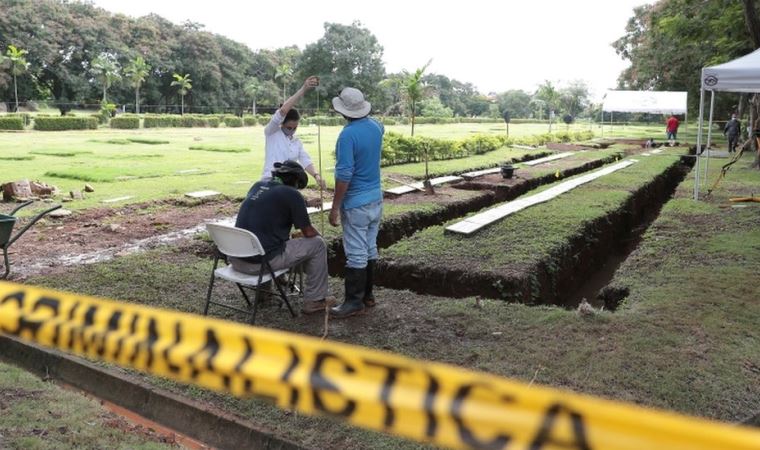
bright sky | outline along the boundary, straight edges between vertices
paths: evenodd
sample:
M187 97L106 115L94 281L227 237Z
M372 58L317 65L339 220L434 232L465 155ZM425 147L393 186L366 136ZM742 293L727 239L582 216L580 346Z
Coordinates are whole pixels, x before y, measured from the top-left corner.
M642 0L561 0L499 1L473 0L449 2L383 0L379 2L365 2L354 0L326 0L307 2L300 0L262 1L216 0L212 1L142 0L94 0L94 4L111 11L137 16L155 13L175 23L187 20L204 24L207 30L247 44L253 49L282 47L295 44L301 49L322 37L324 22L350 23L357 19L376 36L383 47L387 71L414 70L433 58L429 71L474 84L484 93L520 88L532 93L544 79L560 84L577 79L587 80L598 99L606 89L616 87L617 76L626 66L609 44L621 36L634 7L652 1Z

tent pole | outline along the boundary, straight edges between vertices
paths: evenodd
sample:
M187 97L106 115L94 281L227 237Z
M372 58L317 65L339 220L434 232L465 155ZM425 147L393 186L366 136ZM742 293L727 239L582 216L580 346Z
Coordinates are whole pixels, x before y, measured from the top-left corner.
M706 150L707 148L707 156L705 160L704 177L701 184L706 185L708 176L708 169L709 165L712 134L713 118L714 107L715 91L711 91L711 95L710 110L708 124L708 132Z
M602 139L604 136L603 119L603 115L604 111L603 107L602 107L600 115L600 119L601 135Z
M699 114L698 125L696 149L695 154L696 160L695 171L694 169L695 177L694 188L693 192L694 200L699 200L699 176L700 162L701 142L703 123L704 94L704 90L702 87L700 91Z

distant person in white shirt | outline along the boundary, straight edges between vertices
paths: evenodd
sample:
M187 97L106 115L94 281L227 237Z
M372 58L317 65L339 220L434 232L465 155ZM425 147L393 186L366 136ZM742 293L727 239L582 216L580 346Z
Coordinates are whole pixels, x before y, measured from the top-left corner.
M280 108L276 111L265 129L265 161L261 181L267 181L271 179L275 163L290 160L298 161L304 168L306 172L313 176L316 182L324 188L325 183L313 164L301 141L294 135L299 123L300 115L294 107L307 92L319 85L319 79L315 76L309 76L299 90L284 102Z

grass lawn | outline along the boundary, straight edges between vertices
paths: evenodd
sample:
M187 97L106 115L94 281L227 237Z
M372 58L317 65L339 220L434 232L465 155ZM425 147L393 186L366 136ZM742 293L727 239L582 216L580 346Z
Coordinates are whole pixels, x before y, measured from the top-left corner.
M745 158L708 202L691 201L692 180L687 178L647 232L639 246L617 272L611 285L628 289L629 294L616 312L597 311L588 316L557 307L510 304L495 300L456 299L419 295L403 291L377 289L379 305L365 316L330 323L330 339L398 352L412 357L440 361L543 384L726 421L742 420L756 412L760 399L760 331L760 289L753 281L760 270L760 234L756 231L760 207L748 203L746 208L724 208L728 195L749 195L760 183L760 172L746 168L752 160ZM31 278L30 283L193 312L200 312L211 262L186 248L165 248L100 264L76 268L61 275ZM148 377L149 381L193 397L211 401L283 435L318 448L416 448L420 446L376 433L353 429L333 420L289 414L257 400L237 399ZM314 335L322 334L323 317L300 317L292 321L286 312L272 305L261 308L259 325ZM239 294L227 285L217 293L237 303ZM240 317L215 309L212 314L241 321ZM333 290L340 293L340 280L333 280ZM650 159L653 166L671 158ZM719 168L712 167L711 181Z
M584 230L586 224L606 215L621 206L638 187L648 183L678 160L678 155L654 157L638 157L638 163L583 185L548 202L539 204L517 212L469 236L444 233L444 228L460 219L438 226L431 227L399 242L385 250L383 259L414 266L421 269L435 267L503 274L535 270L535 266L549 256L558 252ZM552 187L548 185L525 195L531 195Z
M56 450L90 448L127 449L139 449L146 450L176 448L172 445L161 443L159 437L148 431L132 432L128 431L132 426L123 419L109 412L96 401L77 393L57 386L9 364L0 363L0 448L47 449Z

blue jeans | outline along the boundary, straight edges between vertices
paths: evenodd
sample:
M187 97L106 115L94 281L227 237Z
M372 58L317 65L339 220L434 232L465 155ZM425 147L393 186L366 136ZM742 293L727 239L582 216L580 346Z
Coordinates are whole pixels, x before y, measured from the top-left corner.
M349 209L341 209L341 219L343 231L343 245L347 260L347 268L362 269L366 267L368 260L375 260L379 257L376 242L380 223L382 216L383 204L381 200L362 206Z

